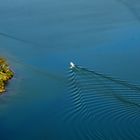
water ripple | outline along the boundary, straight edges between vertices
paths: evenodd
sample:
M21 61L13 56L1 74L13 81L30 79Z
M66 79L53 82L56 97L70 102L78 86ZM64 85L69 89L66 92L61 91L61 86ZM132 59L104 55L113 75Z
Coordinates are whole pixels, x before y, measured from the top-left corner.
M140 118L140 87L136 85L131 84L126 81L119 80L106 75L77 66L69 69L68 75L69 81L68 86L69 94L68 96L70 104L65 111L64 119L67 124L74 124L73 129L74 132L79 138L76 139L84 139L89 140L96 139L103 140L108 139L112 140L125 139L134 139L136 140L140 138L139 131L138 129L140 124L139 122ZM103 129L106 128L106 130Z

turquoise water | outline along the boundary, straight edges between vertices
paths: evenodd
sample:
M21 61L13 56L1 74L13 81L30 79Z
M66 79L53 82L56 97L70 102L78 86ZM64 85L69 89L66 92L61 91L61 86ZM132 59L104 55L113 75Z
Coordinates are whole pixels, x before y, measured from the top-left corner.
M140 116L139 101L140 97L139 93L140 77L139 55L140 49L140 2L137 0L97 0L92 1L90 0L73 0L69 1L65 0L28 0L1 0L0 9L0 51L1 55L7 58L12 68L15 72L15 76L10 82L7 87L7 92L0 96L0 128L1 140L83 140L140 140ZM77 70L68 68L71 61L80 66ZM127 84L122 84L119 80L112 82L112 77L127 81ZM111 76L111 79L105 78L105 74ZM95 71L104 75L96 75ZM69 83L71 80L76 82ZM135 89L133 85L137 85Z

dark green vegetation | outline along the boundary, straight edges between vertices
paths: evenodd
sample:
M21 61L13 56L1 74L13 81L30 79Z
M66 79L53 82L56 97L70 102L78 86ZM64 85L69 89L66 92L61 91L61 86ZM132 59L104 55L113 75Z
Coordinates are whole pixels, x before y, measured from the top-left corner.
M4 58L0 58L0 93L2 93L6 91L5 88L6 84L14 75L13 71L9 68L9 66L7 62Z

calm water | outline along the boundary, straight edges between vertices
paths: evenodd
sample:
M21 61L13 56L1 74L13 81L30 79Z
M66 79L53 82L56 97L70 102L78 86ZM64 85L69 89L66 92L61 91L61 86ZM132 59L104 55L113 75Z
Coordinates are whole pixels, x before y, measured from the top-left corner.
M0 96L0 139L3 140L133 140L140 140L140 86L133 85L140 85L140 54L140 4L139 0L70 0L72 1L64 0L0 0L0 55L6 57L15 73L14 79L9 83L5 94ZM70 70L69 65L70 60L81 66ZM117 78L128 81L126 83L116 79ZM105 76L110 75L111 77Z

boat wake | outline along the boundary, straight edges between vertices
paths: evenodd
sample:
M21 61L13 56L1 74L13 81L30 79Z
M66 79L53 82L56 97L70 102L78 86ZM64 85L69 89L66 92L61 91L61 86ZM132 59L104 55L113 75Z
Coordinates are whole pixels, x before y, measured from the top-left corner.
M137 140L139 138L139 134L138 126L140 119L140 113L139 115L140 107L140 87L118 79L113 78L104 74L89 70L76 65L71 62L68 74L69 83L68 81L69 100L70 104L65 113L64 119L67 124L73 125L73 131L76 131L72 134L76 134L79 138L81 137L84 139L115 139L113 140L122 139L128 139L132 138ZM103 129L106 125L106 130ZM90 138L86 138L87 135Z

